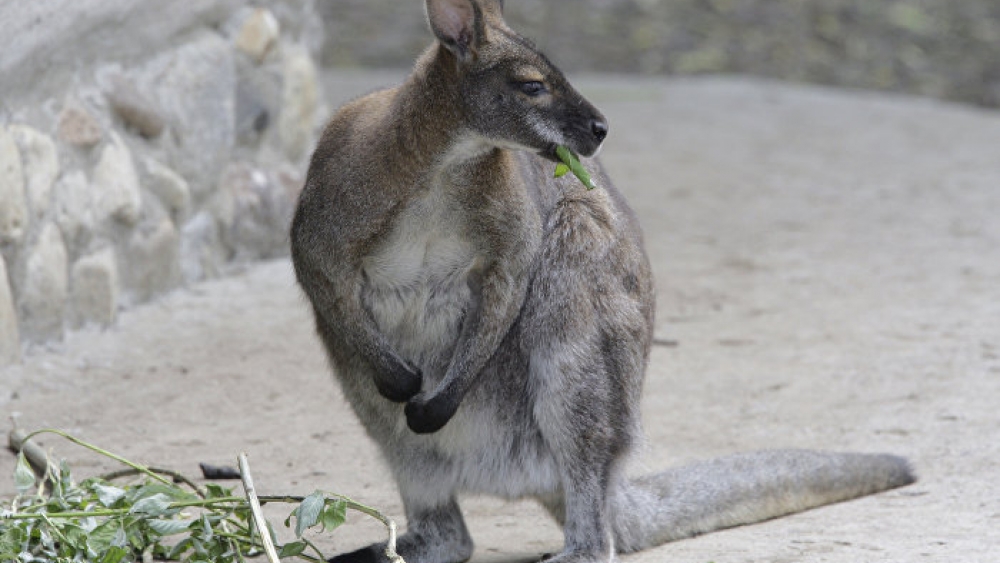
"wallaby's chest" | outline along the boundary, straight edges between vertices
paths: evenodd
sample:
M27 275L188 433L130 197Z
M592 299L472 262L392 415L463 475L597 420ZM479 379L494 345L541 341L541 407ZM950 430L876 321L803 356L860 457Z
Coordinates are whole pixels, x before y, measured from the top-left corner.
M474 241L467 236L467 220L462 211L442 196L432 193L413 201L396 217L385 240L363 262L365 285L362 298L379 328L404 357L427 368L449 353L459 331L462 318L471 298L468 278L477 261Z

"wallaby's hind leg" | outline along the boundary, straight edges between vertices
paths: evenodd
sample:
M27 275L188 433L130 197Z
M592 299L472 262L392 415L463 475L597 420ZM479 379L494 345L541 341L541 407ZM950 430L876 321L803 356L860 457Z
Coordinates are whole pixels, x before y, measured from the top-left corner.
M473 543L467 529L458 504L454 499L438 506L427 506L412 500L408 502L404 499L407 505L407 531L397 539L397 551L407 563L461 563L469 559L473 552ZM382 542L352 552L339 555L330 559L330 563L385 563L389 561L385 554L386 542Z
M614 547L607 508L610 486L616 481L620 462L632 439L630 421L622 419L622 409L612 408L617 390L611 382L614 378L604 374L580 372L603 369L592 362L570 360L566 357L558 357L550 362L539 362L536 356L532 369L538 369L539 387L535 408L535 415L544 439L555 458L560 480L560 490L539 499L563 526L565 542L563 551L546 561L553 563L589 563L606 562L613 559Z

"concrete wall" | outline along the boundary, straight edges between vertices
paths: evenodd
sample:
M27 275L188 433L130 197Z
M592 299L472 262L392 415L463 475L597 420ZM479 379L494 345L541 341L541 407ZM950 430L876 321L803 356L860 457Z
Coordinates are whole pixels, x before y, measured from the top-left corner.
M324 115L313 56L323 37L313 0L275 0L262 9L240 0L35 0L0 3L0 152L0 365L18 360L25 345L58 341L66 329L87 324L112 325L120 308L140 303L180 285L218 275L236 262L285 254L287 223L304 174L305 163Z

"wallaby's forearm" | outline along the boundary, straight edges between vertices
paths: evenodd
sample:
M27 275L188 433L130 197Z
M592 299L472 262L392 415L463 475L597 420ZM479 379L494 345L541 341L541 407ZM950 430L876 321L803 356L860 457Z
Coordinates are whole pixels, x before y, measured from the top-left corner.
M335 284L319 271L311 271L308 259L296 260L299 281L310 295L320 331L345 342L373 367L374 383L379 393L388 400L395 402L406 402L420 391L422 377L419 369L398 355L376 325L370 314L363 310L359 296L355 294L338 294L354 284Z
M469 277L469 284L474 298L464 319L455 352L443 379L434 388L418 395L409 401L406 412L408 426L416 433L428 433L435 432L444 426L456 412L465 396L512 326L524 299L526 284L523 277L519 279L505 275L510 267L507 263L501 263L490 269L485 275L475 273Z

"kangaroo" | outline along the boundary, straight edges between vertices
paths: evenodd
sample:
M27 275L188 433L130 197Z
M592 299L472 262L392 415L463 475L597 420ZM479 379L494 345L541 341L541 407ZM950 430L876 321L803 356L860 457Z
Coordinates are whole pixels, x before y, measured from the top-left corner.
M471 558L474 547L456 499L467 493L538 499L564 528L564 550L547 560L552 563L613 561L615 555L714 530L750 523L907 484L915 480L905 459L883 454L844 454L791 450L739 454L636 479L627 478L622 466L640 439L640 396L653 333L654 285L636 216L594 158L609 132L607 120L534 45L505 25L501 0L426 0L426 16L436 41L421 55L406 82L347 103L329 122L315 150L291 228L292 256L298 281L313 306L316 328L346 398L392 470L405 508L407 527L396 548L408 563L458 563ZM580 156L600 187L589 191L570 176L554 178L555 148L561 144ZM384 542L332 558L338 563L387 561Z

